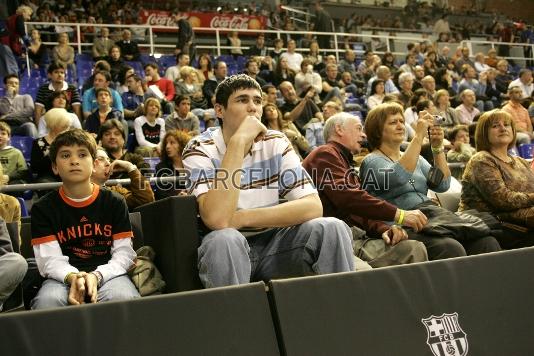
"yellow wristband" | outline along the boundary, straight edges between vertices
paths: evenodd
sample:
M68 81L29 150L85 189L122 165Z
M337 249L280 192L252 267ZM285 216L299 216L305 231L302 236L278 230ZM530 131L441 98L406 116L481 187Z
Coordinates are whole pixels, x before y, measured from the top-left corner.
M64 284L67 284L68 286L68 280L71 275L76 274L78 273L75 272L71 272L67 274L64 279Z
M405 215L405 211L401 209L399 214L399 218L397 222L398 225L402 225L402 224L404 220Z

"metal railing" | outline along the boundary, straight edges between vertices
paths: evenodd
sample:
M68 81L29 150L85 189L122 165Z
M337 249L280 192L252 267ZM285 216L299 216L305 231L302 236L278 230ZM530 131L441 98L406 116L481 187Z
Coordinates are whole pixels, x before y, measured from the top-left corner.
M344 39L353 40L360 43L374 39L379 39L385 43L386 47L385 51L376 51L377 54L382 54L386 52L391 52L395 55L402 56L406 54L406 51L391 51L393 41L407 43L416 41L417 38L405 36L398 36L394 35L332 32L298 31L287 31L278 29L274 30L256 30L224 28L217 28L195 27L195 31L206 33L213 33L215 37L215 45L197 45L196 48L214 50L217 56L221 56L222 50L234 48L230 46L221 45L221 39L227 33L233 31L256 34L260 33L269 34L273 34L278 38L289 35L302 35L306 34L319 35L328 35L332 36L333 42L333 48L329 49L321 49L321 51L334 54L339 61L340 53L345 51ZM78 54L82 53L84 48L90 47L94 44L91 42L82 42L81 28L88 27L100 28L104 27L111 28L142 28L148 30L148 43L139 43L139 47L146 48L151 55L158 54L165 50L174 49L176 45L161 43L156 43L155 38L156 30L175 31L176 27L166 26L135 25L96 24L77 23L61 23L62 26L69 26L74 28L76 42L70 44L76 47ZM525 46L531 46L534 50L534 45L518 43L475 40L462 41L462 43L477 43L490 44L492 47L505 45L510 47ZM58 23L42 22L26 22L24 26L51 26L58 25ZM524 57L503 57L506 59L524 60ZM303 52L308 50L308 48L297 48L297 51ZM43 42L47 45L54 45L58 42ZM365 50L355 50L356 54L361 54ZM428 40L428 38L421 36L421 40ZM242 49L248 49L248 46L242 46Z

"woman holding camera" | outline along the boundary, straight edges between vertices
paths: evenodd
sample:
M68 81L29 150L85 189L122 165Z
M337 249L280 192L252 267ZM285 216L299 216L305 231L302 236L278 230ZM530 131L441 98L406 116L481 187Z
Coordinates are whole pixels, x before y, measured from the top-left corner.
M477 123L475 138L477 152L470 160L465 169L462 180L462 194L459 210L475 209L492 213L502 221L503 234L496 236L503 248L516 248L534 245L534 233L528 230L534 228L534 175L528 163L522 158L509 155L507 150L515 146L516 132L514 121L511 115L505 111L497 109L483 114Z
M416 237L426 245L430 257L435 244L448 243L452 249L461 249L464 253L473 254L500 250L498 242L490 234L489 227L479 225L480 229L473 229L473 224L438 206L427 197L428 187L437 192L444 192L449 188L451 172L448 167L443 148L443 128L433 125L434 117L425 111L420 111L415 136L403 154L400 149L406 131L402 107L394 102L379 105L369 112L365 122L365 130L370 148L372 151L362 162L360 173L364 188L372 194L406 210L420 209L427 217L429 223L420 231L424 234ZM435 164L434 168L420 154L423 141L428 136Z

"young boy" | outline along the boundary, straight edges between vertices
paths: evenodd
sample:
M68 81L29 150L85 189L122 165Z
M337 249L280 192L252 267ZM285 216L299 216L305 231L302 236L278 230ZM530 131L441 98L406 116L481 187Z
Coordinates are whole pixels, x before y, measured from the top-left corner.
M95 94L99 109L90 114L85 122L85 129L96 136L99 130L101 124L105 121L111 119L117 119L122 122L124 120L122 112L118 110L111 107L112 100L112 96L111 92L109 88L97 88Z
M467 126L463 125L457 125L450 131L449 135L449 139L451 143L452 147L447 153L447 161L450 162L467 163L470 159L476 152L476 149L471 146L470 143L469 130ZM461 167L454 167L451 171L452 175L457 179L461 179L464 169Z
M9 145L8 144L11 137L11 127L6 123L0 120L0 163L2 164L4 172L2 178L4 184L25 184L28 176L28 168L22 152L18 149Z
M69 305L78 305L88 302L93 303L114 300L125 300L140 297L138 292L126 273L133 264L136 256L131 243L132 233L126 203L121 197L90 182L96 156L96 143L92 136L80 129L74 129L58 135L50 147L50 156L53 171L61 177L63 185L59 190L51 192L33 205L31 224L33 249L40 274L46 278L36 297L32 301L32 309L41 309Z
M322 204L309 176L303 168L288 139L281 132L267 130L260 120L262 115L262 92L258 83L249 76L242 74L229 77L220 83L216 90L215 113L223 122L222 128L211 128L190 141L183 153L183 164L190 172L191 190L197 198L200 216L207 227L213 231L203 236L198 252L198 262L201 280L206 288L288 277L349 271L353 270L353 257L350 229L346 224L336 218L322 218ZM279 198L284 198L289 201L279 205Z

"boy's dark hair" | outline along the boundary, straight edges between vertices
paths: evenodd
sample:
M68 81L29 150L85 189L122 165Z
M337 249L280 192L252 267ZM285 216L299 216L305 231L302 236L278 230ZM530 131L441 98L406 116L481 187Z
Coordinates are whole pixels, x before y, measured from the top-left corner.
M57 62L54 62L50 64L47 71L48 74L52 74L55 70L60 69L66 70L66 66L61 63Z
M95 97L98 98L99 93L102 92L107 92L109 95L111 99L111 90L108 88L97 88L95 91Z
M267 93L269 89L274 88L275 90L277 89L274 85L270 84L267 84L262 87L262 91L265 93Z
M448 138L450 142L454 142L456 139L457 134L461 131L464 131L468 133L469 134L470 132L469 127L466 125L457 125L453 127L453 128L449 133Z
M7 80L11 78L15 78L19 79L19 76L16 74L9 74L4 77L3 82L5 84L7 84Z
M81 129L76 128L64 132L57 136L50 146L49 153L50 158L53 164L55 164L58 152L61 147L78 145L87 148L91 156L94 160L96 156L96 142L92 135L85 131Z
M4 131L7 132L8 136L11 137L11 129L9 125L5 122L4 121L0 121L0 131Z
M229 97L238 90L243 89L256 89L261 95L262 91L261 88L257 81L245 74L239 74L228 77L224 80L218 85L216 89L215 94L216 103L222 105L225 109L227 106Z
M124 127L122 123L119 120L115 119L105 120L101 125L97 136L97 140L100 141L105 132L114 128L117 128L120 132L124 140L126 141L126 137Z
M186 100L190 100L190 96L189 95L185 95L181 94L182 95L177 95L174 100L175 105L178 107L182 101Z
M158 70L158 65L155 63L151 63L153 62L149 63L148 63L143 66L143 68L145 71L147 67L150 67L154 69L154 70Z

